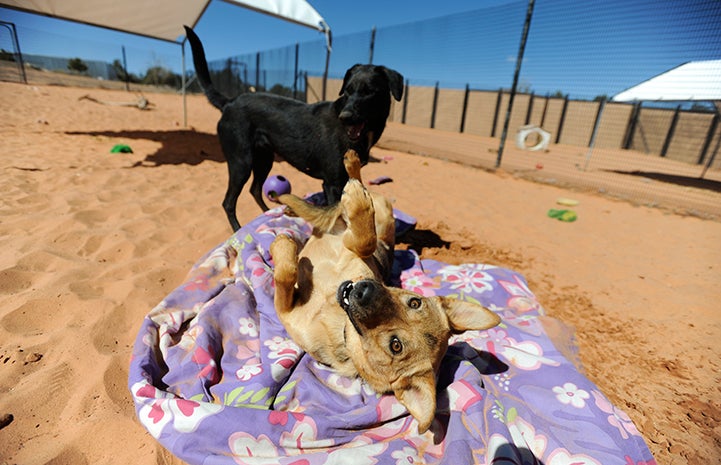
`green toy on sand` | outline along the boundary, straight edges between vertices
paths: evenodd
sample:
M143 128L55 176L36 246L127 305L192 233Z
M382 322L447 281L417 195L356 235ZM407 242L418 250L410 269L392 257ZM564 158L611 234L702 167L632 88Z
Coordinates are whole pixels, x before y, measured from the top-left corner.
M573 210L557 209L549 209L548 213L547 213L549 217L557 219L561 221L568 222L574 222L577 218L577 214Z
M111 149L110 153L133 153L131 147L125 144L117 144Z

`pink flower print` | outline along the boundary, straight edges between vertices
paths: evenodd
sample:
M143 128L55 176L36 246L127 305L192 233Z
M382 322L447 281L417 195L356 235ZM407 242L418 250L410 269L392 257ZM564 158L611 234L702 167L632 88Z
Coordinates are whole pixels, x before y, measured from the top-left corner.
M231 435L228 440L229 448L236 463L243 465L248 464L257 464L261 465L268 464L277 464L279 455L278 450L268 436L261 434L257 438L245 432L236 432Z
M449 399L449 406L452 411L458 411L465 412L473 405L481 401L482 399L482 394L468 382L464 380L458 380L448 386L447 391Z
M249 337L254 338L258 337L258 328L257 324L255 320L251 318L241 317L243 318L239 318L239 324L238 328L240 333L244 335Z
M507 281L499 280L498 282L506 291L510 296L507 301L506 305L520 312L527 312L540 309L541 308L534 295L523 281L523 280L514 274L513 281Z
M152 436L157 439L167 424L171 423L176 431L185 432L193 432L203 419L222 410L223 406L206 402L202 403L175 397L171 394L158 389L146 382L140 382L133 385L131 389L136 402L140 401L142 405L138 411L138 418Z
M187 291L207 291L210 286L210 281L208 275L201 275L196 277L191 281L186 284L183 289Z
M402 449L394 452L390 455L396 460L395 465L413 465L417 463L423 463L419 455L419 451L413 448L409 447L405 447Z
M552 389L555 394L558 401L565 405L570 405L579 409L584 408L586 403L585 400L590 398L589 392L578 388L574 383L564 383L564 386L556 386Z
M465 341L471 343L475 348L489 352L495 355L502 353L504 349L504 346L510 345L506 331L502 329L493 328L488 330L480 332L466 332L474 337L472 341Z
M292 431L287 431L283 432L280 438L279 443L289 455L308 449L326 448L334 445L333 439L317 439L318 429L313 419L307 416L303 416L295 422Z
M591 392L595 400L595 404L601 411L610 415L607 419L608 423L618 429L623 439L628 439L629 435L641 436L639 432L628 415L624 412L616 407L600 392L593 390Z
M571 454L567 449L559 448L552 451L549 455L545 463L547 465L567 465L571 464L576 465L602 465L601 463L592 457L585 454Z
M262 364L258 360L256 364L249 361L242 367L236 371L236 377L241 381L247 381L263 372Z
M284 379L300 357L302 350L291 339L275 336L270 340L264 341L264 345L270 349L269 358L274 360L271 366L271 375L273 379L278 382Z
M439 288L435 281L426 275L422 270L416 269L412 269L410 270L406 270L401 273L401 280L403 288L424 296L429 297L435 295L435 291L431 288Z
M196 349L191 358L192 361L198 364L201 368L197 375L200 378L206 378L213 384L218 382L220 378L219 374L217 370L217 365L214 359L214 354L211 347L207 350L199 346Z
M439 272L445 282L451 283L451 289L456 289L464 293L481 293L492 290L492 285L490 284L493 280L492 276L484 271L485 266L476 264L464 264L466 265L448 266L442 268Z
M260 253L255 252L250 255L245 264L246 270L248 270L250 274L250 280L254 289L263 289L269 292L273 287L274 283L273 278L273 273L270 267L266 263Z
M657 463L654 458L648 461L635 461L629 456L625 456L624 458L626 462L626 464L624 465L657 465Z
M525 448L531 451L535 457L542 457L546 449L548 442L547 437L541 433L537 434L536 430L532 424L519 416L515 408L511 408L508 413L507 424L513 443L519 448Z

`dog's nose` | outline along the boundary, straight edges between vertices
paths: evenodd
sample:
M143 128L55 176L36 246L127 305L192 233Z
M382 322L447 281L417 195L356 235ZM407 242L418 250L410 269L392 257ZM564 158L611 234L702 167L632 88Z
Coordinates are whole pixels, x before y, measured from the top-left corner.
M365 280L357 282L354 286L351 297L356 304L363 307L369 305L372 300L374 294L376 289L376 284L372 281Z
M338 117L343 123L348 122L352 119L353 115L353 114L350 110L346 109L345 109L340 112L340 113Z

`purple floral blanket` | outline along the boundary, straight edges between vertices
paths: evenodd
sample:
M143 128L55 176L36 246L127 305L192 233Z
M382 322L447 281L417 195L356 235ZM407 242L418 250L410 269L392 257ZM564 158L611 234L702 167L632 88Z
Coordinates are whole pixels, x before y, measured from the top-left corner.
M129 374L129 385L141 424L168 450L190 464L437 464L564 464L625 465L656 464L645 443L629 417L616 407L564 355L561 345L552 343L541 307L522 276L510 270L481 264L451 265L419 258L409 252L396 252L396 283L425 295L450 295L480 303L502 315L501 326L485 331L471 331L453 337L439 375L436 420L429 431L419 436L413 419L392 395L378 395L357 379L343 378L303 353L288 337L274 312L272 262L268 248L277 234L288 234L303 240L311 234L309 225L276 209L257 218L199 261L184 282L146 316L136 339Z

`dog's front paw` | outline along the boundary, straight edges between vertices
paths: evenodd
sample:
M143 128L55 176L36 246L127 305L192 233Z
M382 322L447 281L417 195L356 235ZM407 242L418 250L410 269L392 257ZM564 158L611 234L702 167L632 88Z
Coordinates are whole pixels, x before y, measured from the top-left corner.
M370 194L359 180L350 179L344 189L341 201L343 208L346 214L351 220L360 215L369 215L373 218L373 204Z
M277 283L281 283L294 285L297 277L297 243L291 237L284 235L278 235L270 247L270 252L274 262L274 276Z
M346 171L351 179L356 179L360 181L361 179L360 171L361 167L361 162L359 157L356 151L349 149L344 155L344 164Z

